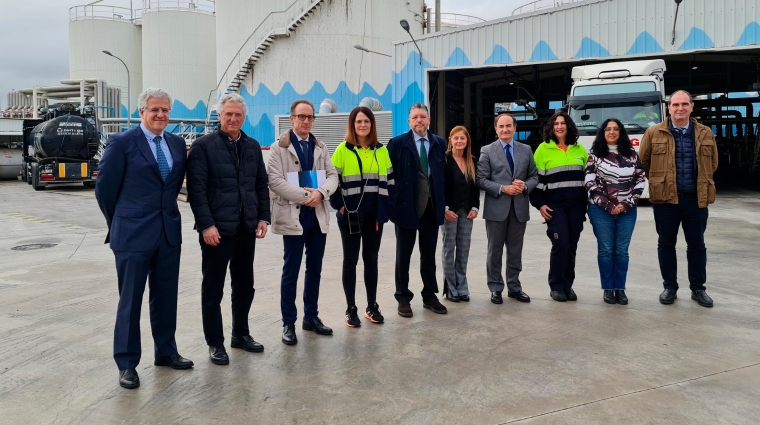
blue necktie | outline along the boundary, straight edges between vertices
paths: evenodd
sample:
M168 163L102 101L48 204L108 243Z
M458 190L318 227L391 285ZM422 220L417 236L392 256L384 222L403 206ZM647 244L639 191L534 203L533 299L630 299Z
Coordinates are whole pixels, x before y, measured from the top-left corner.
M170 171L169 167L168 162L163 151L161 147L161 143L162 139L160 136L156 136L153 140L156 146L156 157L161 177L165 183Z
M514 174L514 162L513 157L511 153L510 144L505 145L505 151L506 157L510 167L510 171Z
M302 168L305 170L310 170L313 166L310 162L310 151L308 143L308 140L301 140L301 148L304 158L304 163Z

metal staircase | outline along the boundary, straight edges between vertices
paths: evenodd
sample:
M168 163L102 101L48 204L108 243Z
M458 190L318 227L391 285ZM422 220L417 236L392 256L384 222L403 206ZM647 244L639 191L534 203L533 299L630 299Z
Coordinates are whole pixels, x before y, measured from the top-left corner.
M245 78L254 67L256 63L277 38L286 37L306 20L325 0L297 0L287 9L283 11L270 13L249 36L232 59L218 82L217 89L226 93L239 92Z

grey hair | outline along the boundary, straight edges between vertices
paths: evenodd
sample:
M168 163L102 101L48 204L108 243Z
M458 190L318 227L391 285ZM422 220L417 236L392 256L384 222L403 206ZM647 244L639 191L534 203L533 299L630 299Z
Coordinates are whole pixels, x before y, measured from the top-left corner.
M687 95L689 99L689 102L693 104L693 98L691 94L688 91L684 90L677 90L670 95L670 99L668 100L668 104L670 104L670 100L675 94L682 93Z
M429 112L427 107L425 104L417 102L417 103L412 104L409 110L409 114L411 115L411 111L415 109L420 109L424 110L429 116Z
M223 95L218 102L214 107L218 115L222 115L225 104L229 102L235 102L241 104L243 108L243 115L246 116L248 115L248 109L244 99L242 96L236 93L229 93Z
M149 98L165 99L169 101L170 109L173 102L173 100L169 93L164 90L160 88L148 88L138 96L138 110L145 110L147 107L147 103Z

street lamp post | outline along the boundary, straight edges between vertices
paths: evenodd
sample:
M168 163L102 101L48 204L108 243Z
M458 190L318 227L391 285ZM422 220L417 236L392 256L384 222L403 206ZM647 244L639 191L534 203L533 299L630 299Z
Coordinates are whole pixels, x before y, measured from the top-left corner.
M393 57L390 55L368 49L363 46L359 45L354 45L354 49L355 48L362 51L370 53L374 53L380 55L388 57Z
M128 78L127 85L128 85L127 92L128 107L127 120L128 127L131 129L131 85L129 68L124 61L107 50L103 50L102 52L107 55L115 58L121 62L124 65L127 72L127 80Z
M401 19L400 22L401 27L409 34L417 49L420 57L420 64L422 64L422 54L420 49L410 31L410 27L408 21L405 19Z

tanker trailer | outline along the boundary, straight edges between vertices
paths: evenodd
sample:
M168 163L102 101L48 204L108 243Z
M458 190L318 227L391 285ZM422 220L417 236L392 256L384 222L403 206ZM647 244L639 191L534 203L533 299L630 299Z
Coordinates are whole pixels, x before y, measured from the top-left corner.
M76 183L81 182L84 186L94 188L98 173L98 160L94 158L98 152L100 135L93 124L75 111L55 111L47 114L44 119L24 120L24 171L27 181L36 190L44 190L47 185L62 183Z

